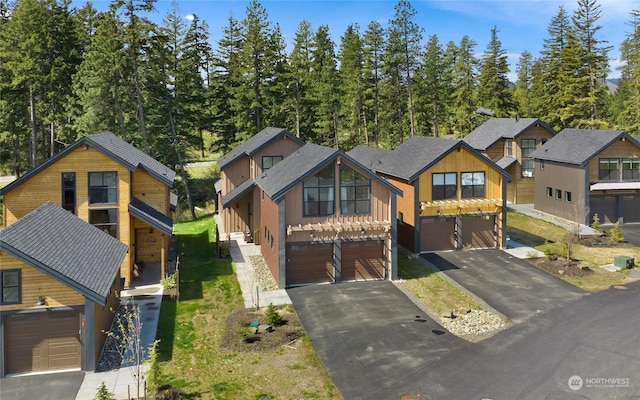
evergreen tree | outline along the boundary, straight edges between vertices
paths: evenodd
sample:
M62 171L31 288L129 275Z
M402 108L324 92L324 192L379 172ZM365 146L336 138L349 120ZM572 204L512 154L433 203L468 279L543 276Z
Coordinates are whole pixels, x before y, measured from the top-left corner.
M478 61L474 55L476 42L465 35L461 40L457 50L453 73L453 84L455 89L453 93L453 110L456 134L461 136L465 136L478 126L480 120L478 114L475 112L477 108L477 75Z
M531 110L531 90L533 75L533 68L534 62L532 54L525 50L520 57L516 69L517 79L513 95L516 111L516 115L522 117L535 117Z
M363 95L364 83L364 59L362 42L357 25L349 25L341 39L341 47L339 51L340 72L343 94L341 98L341 114L342 126L345 130L349 141L347 148L362 143L368 143L369 139L366 131L363 127L364 118L363 105L364 99Z
M384 62L384 44L386 39L384 30L378 22L372 21L367 27L363 38L364 74L363 106L365 115L365 129L367 132L366 136L369 137L369 128L372 124L373 138L376 147L379 147L380 124L379 118L380 110L380 84Z
M443 72L442 87L444 94L443 98L444 112L443 121L446 127L446 134L453 135L455 132L455 100L454 96L455 90L455 84L454 75L456 62L458 53L458 49L454 41L449 41L444 51L444 58L443 62L444 68Z
M481 106L493 110L495 117L508 117L513 108L513 102L508 75L510 71L506 52L497 36L498 30L495 25L491 31L491 38L483 55L480 69L479 80L478 101Z
M445 97L449 94L446 89L448 84L447 80L444 51L438 40L437 35L431 35L425 49L422 67L416 75L419 83L417 86L416 96L418 100L415 105L420 110L417 114L422 117L418 119L423 121L424 131L429 132L435 137L440 135L441 125L444 126L443 122L446 118L446 112Z
M640 132L640 9L636 9L631 12L631 19L628 24L632 28L626 35L621 45L620 52L620 60L624 63L619 67L621 74L620 80L617 91L613 97L618 106L612 114L620 128L637 137Z
M289 64L291 95L293 104L295 133L297 137L302 137L301 131L306 135L312 132L315 123L314 104L310 93L313 86L311 79L312 51L313 51L313 34L310 22L306 20L302 20L298 26L293 39L293 47L290 57Z

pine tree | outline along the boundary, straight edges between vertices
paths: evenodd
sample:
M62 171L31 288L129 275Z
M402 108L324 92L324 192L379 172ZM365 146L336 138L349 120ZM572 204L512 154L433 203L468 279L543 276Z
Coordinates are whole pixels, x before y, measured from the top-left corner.
M508 75L510 71L506 52L497 36L498 30L495 25L491 31L491 38L483 55L480 69L479 80L478 101L481 106L493 110L495 117L508 117L513 108L513 102Z
M457 135L464 136L476 128L480 121L477 113L475 112L477 108L477 73L478 61L474 55L476 42L465 35L461 40L457 50L453 73L453 80L455 89L453 95L453 102L455 127Z
M534 62L532 54L525 50L520 57L516 69L517 78L513 95L516 109L516 115L522 117L533 117L533 114L531 110L531 89L533 77L533 70Z
M635 136L640 135L640 8L631 12L631 19L628 23L632 30L627 33L621 45L620 52L620 58L623 63L620 68L621 76L617 91L614 96L615 101L619 104L618 110L614 115L616 121L620 128Z
M362 42L357 25L349 25L341 38L341 46L339 52L340 76L342 84L341 109L341 118L342 122L341 127L346 131L345 133L348 137L347 149L361 143L368 143L369 139L366 131L363 126L365 119L363 111L364 61Z
M416 96L418 100L415 105L423 110L417 114L422 115L425 132L429 132L435 137L440 136L440 131L444 124L446 117L446 108L445 99L448 94L447 86L448 86L446 70L444 51L438 40L437 35L432 35L427 44L425 50L421 68L417 76L420 82L417 86Z
M295 133L297 137L310 134L315 124L314 104L310 92L313 85L311 78L312 52L313 50L313 34L310 22L306 20L302 20L298 26L293 39L293 48L290 55L289 64L291 95L293 105Z
M380 84L384 60L384 51L385 35L384 30L378 22L372 21L367 27L363 39L364 65L364 77L363 106L366 117L366 121L372 121L364 126L367 131L372 124L373 138L376 147L379 147L380 124L379 118L380 110Z

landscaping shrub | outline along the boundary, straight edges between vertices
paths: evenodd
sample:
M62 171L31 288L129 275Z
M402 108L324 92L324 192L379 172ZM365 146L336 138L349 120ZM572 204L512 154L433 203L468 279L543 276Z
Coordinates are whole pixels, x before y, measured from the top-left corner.
M616 222L614 226L610 231L611 235L611 239L615 242L619 242L617 243L624 241L624 236L621 228L619 222Z
M265 317L266 321L268 324L276 326L282 324L283 320L282 317L274 305L271 302L267 308L265 312Z

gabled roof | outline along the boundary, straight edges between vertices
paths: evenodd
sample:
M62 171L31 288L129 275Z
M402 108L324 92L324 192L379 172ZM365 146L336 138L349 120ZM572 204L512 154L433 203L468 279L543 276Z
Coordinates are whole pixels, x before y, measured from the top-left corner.
M608 130L574 129L564 129L546 143L531 154L531 157L538 159L584 166L594 157L603 150L615 142L623 138L630 141L640 148L640 142L628 134L622 131Z
M353 165L360 169L371 178L383 184L393 192L400 195L403 193L390 183L374 174L365 166L346 154L339 150L323 146L308 143L266 171L256 179L256 183L271 199L276 201L286 194L290 190L294 187L322 169L330 163L341 157Z
M347 153L351 157L359 162L363 165L370 169L375 171L375 166L382 163L382 160L389 156L392 151L390 150L382 149L365 145L359 145Z
M248 179L242 183L230 192L221 198L222 207L226 208L232 203L238 200L247 193L254 188L255 184L255 179Z
M69 153L85 145L96 149L132 171L135 171L138 167L153 176L168 186L172 186L175 176L175 171L164 165L145 153L139 150L130 144L110 133L102 133L83 137L78 140L21 177L0 190L0 194L4 194L32 177Z
M167 235L171 235L173 231L172 229L173 221L171 217L167 216L140 200L134 197L131 200L128 206L128 210L131 214L163 232Z
M541 125L553 134L557 133L552 128L542 121L536 118L491 118L485 122L462 139L472 147L477 150L484 151L499 140L503 138L510 139L514 139L526 131L531 127L537 125Z
M221 170L225 168L245 155L250 157L270 143L280 138L285 137L293 140L303 145L304 141L284 129L280 128L268 127L258 133L220 158L217 162Z
M99 229L81 220L73 214L50 202L43 205L1 231L0 238L0 249L21 261L52 277L82 294L94 302L105 307L113 283L119 272L121 264L128 249L126 245Z
M509 156L505 156L495 162L501 168L506 170L509 167L515 163L516 163L517 159L515 157Z

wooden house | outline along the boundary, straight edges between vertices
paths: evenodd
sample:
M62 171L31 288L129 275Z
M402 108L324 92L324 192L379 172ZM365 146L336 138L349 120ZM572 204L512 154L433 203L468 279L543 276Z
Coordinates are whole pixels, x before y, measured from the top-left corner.
M81 220L69 212L49 201L2 230L0 237L0 353L2 360L0 364L0 375L65 370L94 370L111 324L119 302L116 294L121 290L120 267L127 252L127 246L103 231Z
M494 248L506 246L506 182L510 177L503 169L461 140L414 136L393 150L383 150L359 145L348 154L402 191L404 196L398 200L396 219L399 244L415 253L468 248Z
M541 120L534 118L491 118L466 136L463 140L473 148L482 153L512 176L507 183L507 202L518 204L529 204L534 202L535 175L534 160L531 153L544 144L556 134L554 130Z
M640 222L640 141L622 131L606 130L564 129L546 144L532 154L536 161L535 209L553 215L575 222L587 225L592 223L596 213L601 223L630 222Z
M135 262L159 280L164 275L169 253L170 238L172 234L172 197L170 191L175 175L174 171L111 133L104 133L83 137L20 178L0 190L3 200L3 225L9 226L49 200L85 221L101 229L128 246L129 252L122 262L121 273L129 284L134 277L133 268Z

